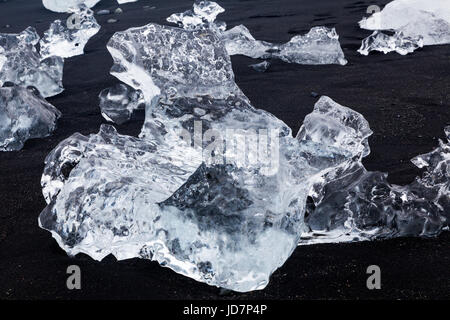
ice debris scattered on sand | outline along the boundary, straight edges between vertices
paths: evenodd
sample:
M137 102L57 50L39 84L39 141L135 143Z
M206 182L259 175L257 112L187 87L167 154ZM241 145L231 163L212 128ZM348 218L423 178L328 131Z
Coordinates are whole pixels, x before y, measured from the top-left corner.
M6 86L0 88L0 151L9 151L20 150L27 139L46 137L55 129L57 120L61 114L57 109L46 101L37 91L32 88L26 88L7 83Z
M83 5L79 8L70 10L72 14L67 21L55 20L50 26L49 30L45 31L43 38L40 41L40 52L42 57L57 56L65 58L83 54L85 46L91 37L98 33L100 26L94 17L93 11Z
M216 20L217 15L226 11L216 3L210 1L196 0L193 9L185 12L171 15L166 21L174 23L188 30L210 29L218 34L226 44L227 51L231 55L241 54L254 58L277 58L289 63L306 64L336 64L345 65L347 62L339 42L339 36L334 28L330 29L326 27L314 27L305 35L299 35L294 37L288 42L284 44L273 44L268 42L256 40L245 26L240 25L226 31L226 23Z
M45 8L52 11L61 13L66 12L71 12L71 10L78 8L83 5L89 8L91 8L97 4L101 0L42 0L43 4Z
M270 66L270 62L266 61L263 61L263 62L255 64L252 64L248 66L250 67L256 71L261 72L266 72Z
M29 27L19 34L0 34L0 85L5 82L12 82L18 85L27 86L33 86L38 89L42 96L47 97L57 95L63 91L62 81L64 60L60 57L53 56L42 58L35 46L39 43L39 36L34 28Z
M118 124L122 124L130 119L134 111L138 109L144 109L145 105L145 101L142 93L140 90L136 90L124 84L116 84L115 86L102 90L99 96L100 102L100 107L102 115L107 121L113 122Z
M82 252L99 261L111 253L118 259L138 257L153 260L179 273L208 284L242 292L264 288L273 272L284 263L308 231L317 231L314 212L304 219L309 197L313 198L318 208L328 200L326 191L337 177L345 181L347 171L369 154L368 138L372 133L367 122L362 115L324 96L318 101L312 113L306 117L296 138L289 127L270 113L254 108L235 82L229 56L218 34L210 29L190 30L151 24L116 33L107 45L115 61L111 73L136 90L141 90L146 101L146 120L138 138L118 134L112 126L102 124L99 133L86 136L77 133L60 143L46 158L42 182L44 196L48 204L39 217L40 226L50 231L61 247L71 255ZM448 160L448 146L442 145L433 155L420 158L420 162L434 168L423 184L435 183L436 189L448 196L448 185L438 179ZM359 212L365 203L357 199L349 203L356 206L353 220L363 219L369 212ZM404 225L381 219L379 223L384 232L389 229L396 230ZM400 217L412 224L426 214L418 213ZM435 193L425 195L430 203L443 200ZM446 159L438 169L433 161L440 157ZM344 205L345 200L335 196L336 206ZM350 192L350 180L340 192ZM411 227L411 235L425 235ZM358 177L350 175L353 182L360 184ZM436 235L440 226L435 225L432 232ZM367 192L376 196L377 188Z
M359 23L361 28L371 30L379 31L374 33L363 41L362 47L358 51L366 56L371 51L380 51L385 53L395 51L403 55L411 52L425 45L450 44L450 8L448 0L396 0L387 4L383 10L375 13L368 18L363 18ZM395 32L392 36L385 34L380 30L387 30Z
M426 168L426 172L409 185L404 186L392 185L387 181L387 174L380 172L370 172L366 170L360 161L354 161L340 167L324 176L324 180L315 187L316 192L311 193L315 201L309 209L306 222L307 230L303 235L301 243L306 244L326 242L336 242L381 239L403 236L418 236L431 237L439 235L443 230L448 230L450 221L450 125L444 129L448 141L440 141L438 148L429 153L415 157L411 160L418 168Z

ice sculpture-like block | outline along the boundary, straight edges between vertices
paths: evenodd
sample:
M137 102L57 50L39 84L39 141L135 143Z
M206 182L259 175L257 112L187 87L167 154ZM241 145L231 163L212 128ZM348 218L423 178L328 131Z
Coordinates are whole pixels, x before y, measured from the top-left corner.
M51 231L61 247L71 254L83 252L98 260L111 253L119 259L134 257L153 259L177 272L206 283L239 291L261 289L267 285L270 274L284 263L296 246L302 229L306 198L315 179L365 148L350 148L331 139L324 142L295 139L286 125L271 114L254 108L235 83L230 61L222 42L215 33L208 30L191 31L152 24L115 34L108 45L115 62L113 73L137 89L142 89L147 102L146 119L139 138L119 135L111 126L102 126L99 133L87 137L77 134L62 142L47 158L42 181L44 195L49 204L40 217L41 226ZM339 138L354 145L367 139L366 135L357 133L357 125L339 134ZM332 114L341 115L351 111L324 97L321 102ZM323 121L346 127L345 117L331 121L328 113ZM354 113L354 120L361 123L360 128L369 127L363 117ZM152 85L159 91L147 91Z
M18 86L13 85L0 88L0 151L7 151L20 150L27 139L46 137L55 129L57 120L61 114L55 107L47 102L33 90Z
M127 121L131 118L133 111L145 107L145 101L142 92L139 90L137 91L123 84L118 84L110 88L104 89L99 96L101 113L106 120L119 124L121 124Z
M75 21L71 21L70 24L66 21L56 20L50 26L49 30L45 31L43 38L40 41L40 53L43 58L53 56L57 56L65 58L83 54L85 46L91 37L98 33L100 26L94 17L94 12L83 5L81 7L70 11L74 16L70 17Z
M61 13L65 12L69 12L73 9L79 8L80 6L84 5L89 8L91 8L97 4L100 0L42 0L43 4L45 8L52 11Z
M394 51L402 55L405 55L414 51L419 48L423 47L423 38L419 37L415 38L405 37L402 32L397 32L391 36L384 33L380 31L375 31L372 35L363 40L362 47L357 51L360 53L367 56L371 51L377 51L385 53L393 52Z
M417 42L420 38L424 45L433 45L446 44L450 43L450 7L447 0L395 0L386 5L382 11L374 13L371 17L362 19L359 23L362 29L377 30L388 30L395 31L395 35L390 37L382 33L377 33L364 40L360 52L364 54L368 53L366 46L371 42L373 50L385 52L395 51L401 54L405 54L413 51L421 46Z
M63 91L62 80L64 59L54 56L43 59L37 51L35 46L39 41L39 36L34 28L29 27L20 34L0 34L0 85L5 82L9 81L22 86L34 86L39 90L42 96L47 97L53 96Z

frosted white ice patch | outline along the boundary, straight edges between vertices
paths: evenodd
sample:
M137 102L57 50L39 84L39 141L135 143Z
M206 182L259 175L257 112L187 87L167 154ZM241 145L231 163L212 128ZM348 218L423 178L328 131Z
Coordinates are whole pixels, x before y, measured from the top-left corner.
M91 37L98 33L100 26L94 17L93 11L83 5L80 8L68 10L73 14L68 19L74 19L75 23L64 20L66 21L57 20L52 23L40 41L40 52L42 57L57 56L67 58L83 54L85 46Z
M361 54L366 54L371 51L375 50L387 53L388 52L395 51L401 54L407 54L421 47L421 42L424 45L437 45L450 43L450 6L447 0L395 0L386 5L382 11L378 12L367 18L363 18L359 23L361 28L371 30L389 30L395 32L395 36L389 36L380 32L372 34L369 38L365 39L360 50Z
M101 0L42 0L43 4L46 9L56 12L61 13L67 12L71 12L71 10L81 7L83 5L89 8L91 8L97 4Z

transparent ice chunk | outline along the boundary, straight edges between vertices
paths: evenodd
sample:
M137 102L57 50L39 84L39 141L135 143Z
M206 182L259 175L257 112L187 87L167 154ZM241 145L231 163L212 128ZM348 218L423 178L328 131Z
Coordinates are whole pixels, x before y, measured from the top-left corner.
M0 34L0 85L5 82L12 82L18 85L27 86L33 86L39 90L42 96L47 97L57 95L63 91L62 80L64 58L54 56L42 59L35 46L39 41L39 36L34 28L29 27L19 34Z
M231 92L236 92L240 91L234 81L234 77L229 57L219 38L211 30L200 30L190 31L177 28L152 24L141 27L132 28L122 32L115 33L106 46L113 57L114 63L110 73L134 89L142 91L147 102L162 92L168 92L172 95L190 96L199 95L210 95L216 97L225 97Z
M14 85L0 88L0 151L8 151L21 150L26 140L34 138L40 138L48 136L56 127L56 121L62 115L57 109L42 98L37 91Z
M145 101L142 92L139 90L135 90L130 87L123 84L118 84L112 87L102 90L99 96L100 102L100 107L102 115L106 120L119 124L122 124L130 119L134 111L138 109L143 109L145 106Z
M280 59L288 63L307 64L315 65L320 64L335 64L346 65L347 61L345 57L339 42L339 36L334 28L330 29L326 27L314 27L305 35L294 36L290 41L285 44L280 45L276 48L272 49L273 51L272 56Z
M71 12L71 10L75 9L83 5L89 8L91 8L97 4L101 0L42 0L43 4L45 8L52 11L61 13L66 12Z
M216 22L216 17L221 13L225 11L222 7L215 2L202 0L195 0L194 2L193 9L186 11L182 13L176 13L167 18L168 22L174 23L188 30L204 29L209 28L214 29L218 31L222 30L223 32L227 26L222 22Z
M49 29L45 32L43 37L40 41L40 53L43 58L51 56L57 56L65 58L83 54L85 46L91 37L98 33L100 26L94 17L93 11L83 5L81 7L70 11L73 15L69 18L74 21L66 21L56 20L51 24Z
M320 190L320 196L315 198L315 204L309 208L306 221L308 231L303 234L301 244L306 244L326 242L338 242L389 238L401 236L416 236L431 237L440 234L443 230L448 229L450 216L450 173L448 169L450 164L450 126L445 129L447 136L447 142L440 141L440 146L430 153L416 157L411 161L420 168L426 168L426 172L412 183L405 186L392 185L387 180L387 174L380 172L370 172L366 170L360 161L353 161L339 167L334 171L323 177L324 184L315 188Z
M225 43L226 48L229 55L239 55L237 54L248 56L254 58L265 58L270 56L269 51L273 48L273 44L266 42L257 40L253 37L248 29L243 25L239 25L235 27L224 32L222 38Z
M421 36L414 38L407 37L401 32L395 32L395 34L391 36L387 34L380 31L375 31L372 35L363 40L361 48L357 51L360 53L367 56L371 51L377 51L385 53L393 52L394 51L402 55L405 55L414 51L419 48L423 48L423 39Z

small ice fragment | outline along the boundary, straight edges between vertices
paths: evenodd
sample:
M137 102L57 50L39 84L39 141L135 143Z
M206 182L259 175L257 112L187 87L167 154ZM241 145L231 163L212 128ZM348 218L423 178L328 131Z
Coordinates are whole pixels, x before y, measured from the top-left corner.
M97 4L100 0L42 0L43 4L45 8L52 11L61 13L66 12L71 12L71 10L78 8L83 5L89 8L91 8Z
M145 102L141 90L136 91L130 87L123 84L118 84L110 88L105 89L99 94L101 112L104 118L109 121L119 124L121 124L129 120L134 110L144 107Z
M95 14L100 15L109 15L111 13L110 10L105 9L101 10L97 11L97 13Z
M91 37L98 33L100 26L94 17L93 11L83 5L78 9L72 10L72 13L77 16L74 18L75 22L73 25L59 20L54 21L50 26L49 30L45 31L43 37L40 41L41 55L44 58L51 56L59 56L65 58L67 58L83 54L85 46Z
M248 66L250 67L256 71L261 72L265 72L270 67L270 63L267 61L263 61L263 62L255 64L252 64Z
M286 62L292 63L313 65L328 64L335 64L346 65L347 63L339 41L339 36L334 28L330 29L326 27L314 27L305 35L294 36L290 41L285 44L279 45L278 48L272 55Z
M225 11L222 7L215 2L202 0L195 0L194 2L193 9L185 11L184 13L176 13L167 18L168 22L174 23L185 29L189 30L202 29L210 28L219 31L225 31L226 25L222 22L215 22L216 17L221 13Z
M363 40L361 48L357 51L360 53L367 56L371 51L377 51L385 53L385 54L394 51L402 55L405 55L414 51L419 48L423 48L423 38L419 36L415 38L411 38L406 36L401 32L395 32L395 34L391 36L384 33L380 31L375 31L372 35Z
M36 91L15 85L0 88L0 151L9 151L20 150L23 146L26 140L33 138L40 138L48 136L56 127L56 121L62 115L55 107L43 99Z
M134 2L136 2L139 0L117 0L118 4L122 4Z

